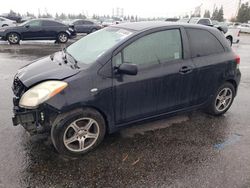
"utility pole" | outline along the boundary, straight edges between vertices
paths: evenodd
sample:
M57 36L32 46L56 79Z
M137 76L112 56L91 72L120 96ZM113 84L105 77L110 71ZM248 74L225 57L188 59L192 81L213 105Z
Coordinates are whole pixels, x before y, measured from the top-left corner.
M234 17L237 17L239 10L241 6L241 0L239 0L238 7L237 6L236 16Z

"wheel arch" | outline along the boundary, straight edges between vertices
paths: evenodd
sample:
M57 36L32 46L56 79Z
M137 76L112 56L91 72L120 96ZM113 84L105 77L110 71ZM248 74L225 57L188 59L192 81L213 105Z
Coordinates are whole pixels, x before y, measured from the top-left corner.
M238 88L236 81L232 79L229 79L225 81L231 83L234 87L235 91L237 91L237 86Z
M96 111L101 114L105 122L106 132L109 133L111 132L111 126L110 128L111 122L111 121L107 114L104 111L97 107L90 105L81 105L83 106L79 106L72 108L67 109L69 110L65 110L60 113L59 114L55 119L53 123L53 125L55 125L61 120L63 116L68 115L70 116L71 115L75 113L80 112L85 109L91 109Z
M110 126L110 121L109 121L107 116L105 112L104 114L104 111L97 107L89 105L85 105L81 107L82 109L89 108L94 110L98 112L103 116L105 123L106 128L106 132L110 132L110 128L109 124Z
M62 33L64 33L68 35L68 36L70 35L66 32L68 31L60 30L57 34L57 36Z
M226 38L231 40L232 42L233 40L233 39L232 35L228 35L227 37L226 35Z
M21 40L22 40L22 36L21 33L20 33L17 31L10 31L6 33L6 39L7 39L9 34L14 33L19 35L20 39Z

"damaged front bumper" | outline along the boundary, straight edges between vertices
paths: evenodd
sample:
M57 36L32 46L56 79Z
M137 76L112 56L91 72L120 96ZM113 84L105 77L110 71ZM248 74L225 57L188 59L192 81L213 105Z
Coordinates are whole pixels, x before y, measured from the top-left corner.
M51 127L53 117L56 117L56 112L49 108L45 108L45 106L42 106L36 109L28 109L20 108L18 105L18 99L14 97L13 100L14 107L13 110L14 116L12 117L12 121L14 126L21 125L25 128L27 132L28 132L32 135L37 134L41 134L47 132L49 132Z

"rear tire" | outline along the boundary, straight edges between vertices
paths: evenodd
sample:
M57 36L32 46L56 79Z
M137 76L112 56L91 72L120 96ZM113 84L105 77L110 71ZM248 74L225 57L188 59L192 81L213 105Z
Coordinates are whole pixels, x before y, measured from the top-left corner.
M66 43L68 41L69 35L67 33L63 32L62 32L58 34L57 41L60 43Z
M91 30L91 34L92 33L96 31L98 30L94 28Z
M232 83L226 82L220 87L219 88L213 97L207 109L207 112L212 115L217 116L224 115L222 114L226 113L231 106L233 102L235 95L235 88Z
M19 44L20 42L20 35L16 33L10 33L7 35L7 39L10 44Z
M103 139L105 135L106 131L105 121L103 117L98 111L88 108L81 110L77 110L61 115L59 119L55 120L51 130L51 136L53 144L59 153L70 156L78 156L86 153L95 148L100 144Z

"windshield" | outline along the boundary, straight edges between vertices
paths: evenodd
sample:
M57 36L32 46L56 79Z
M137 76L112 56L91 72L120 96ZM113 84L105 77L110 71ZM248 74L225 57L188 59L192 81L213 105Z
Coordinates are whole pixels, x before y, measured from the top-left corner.
M19 26L23 26L30 22L32 20L28 20L24 22L19 25Z
M123 40L127 37L132 34L132 32L124 29L118 28L114 28L110 27L98 31L84 37L78 41L74 43L67 48L67 52L71 54L76 60L79 63L90 64L94 62L104 53L109 49L119 42Z

